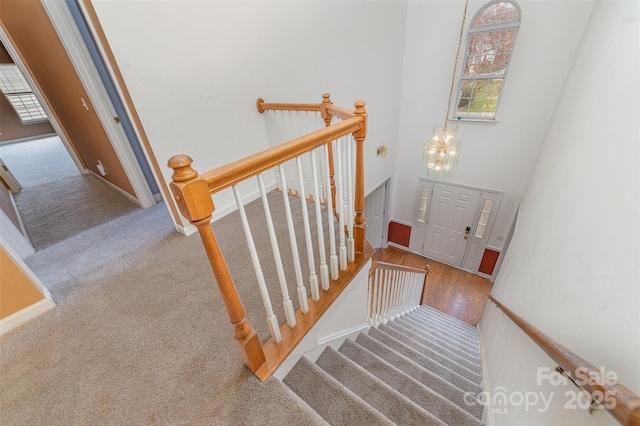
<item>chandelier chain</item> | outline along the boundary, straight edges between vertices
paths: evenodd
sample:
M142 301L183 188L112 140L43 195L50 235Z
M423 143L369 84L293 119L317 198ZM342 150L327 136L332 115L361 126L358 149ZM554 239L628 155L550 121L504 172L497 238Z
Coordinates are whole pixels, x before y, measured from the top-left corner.
M468 4L468 0L466 0L464 10L462 22L460 30L459 40L457 50L456 56L454 64L454 69L452 75L451 85L449 97L447 110L444 123L444 127L446 128L450 112L451 105L457 70L459 55L463 37L464 29L466 19Z

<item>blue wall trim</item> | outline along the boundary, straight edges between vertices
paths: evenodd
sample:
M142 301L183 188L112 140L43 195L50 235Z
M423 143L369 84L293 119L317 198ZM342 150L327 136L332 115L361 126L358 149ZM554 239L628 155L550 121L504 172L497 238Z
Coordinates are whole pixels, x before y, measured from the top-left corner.
M66 0L67 5L79 30L82 37L104 85L116 112L121 121L121 124L146 180L151 190L154 195L159 193L158 187L131 122L105 64L83 15L76 1L77 0Z

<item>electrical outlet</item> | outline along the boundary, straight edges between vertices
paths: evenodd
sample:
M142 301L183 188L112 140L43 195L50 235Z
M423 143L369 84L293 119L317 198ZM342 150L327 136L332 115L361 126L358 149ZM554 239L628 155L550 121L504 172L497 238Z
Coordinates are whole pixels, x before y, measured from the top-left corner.
M97 166L96 166L101 175L102 176L106 176L106 171L103 165L99 159Z

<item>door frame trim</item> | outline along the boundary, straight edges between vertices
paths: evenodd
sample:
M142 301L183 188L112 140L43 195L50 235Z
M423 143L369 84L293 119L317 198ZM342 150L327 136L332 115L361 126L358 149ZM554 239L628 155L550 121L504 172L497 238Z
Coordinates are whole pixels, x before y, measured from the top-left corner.
M58 35L91 101L115 152L135 192L137 201L142 208L154 207L156 202L132 148L123 131L115 121L108 96L94 64L65 2L53 2L40 0Z
M81 174L88 174L86 167L79 158L73 146L69 141L67 134L59 123L55 112L50 108L48 103L42 93L39 86L32 77L29 69L24 62L22 57L15 47L11 38L5 30L4 26L0 24L0 40L10 55L16 66L17 65L32 90L34 94L46 113L50 123L63 143L74 163Z
M381 182L365 195L365 199L374 192L381 186L386 184L385 191L385 195L384 208L382 228L383 232L382 235L381 248L388 246L388 228L389 218L388 216L390 200L390 189L393 177L389 176ZM366 221L365 224L366 227Z
M474 234L479 216L482 203L486 193L495 194L499 200L497 209L492 210L491 216L494 219L490 220L491 225L486 236L485 243L479 246L483 254L486 248L493 229L494 222L502 202L504 191L497 190L468 185L437 180L426 177L418 177L418 187L423 182L431 182L431 195L432 195L436 184L441 184L455 187L480 191L480 197L476 211L474 215L474 220L472 228ZM460 266L449 264L440 260L434 260L449 265L458 269L478 275L485 275L478 272L477 269L483 256L478 259L474 268L476 270L471 270L464 268L465 261L467 257L471 240L469 240L465 248L465 252ZM414 238L415 220L417 213L417 206L414 206L414 210L412 213L412 221L411 225L412 231L412 242ZM412 249L413 244L410 243L409 251L428 258L423 252ZM427 208L427 217L428 219L431 209L432 196L430 195ZM426 241L426 226L425 224L424 232L423 245ZM416 190L416 200L414 200L414 205L417 201L418 190ZM501 253L506 250L502 249Z

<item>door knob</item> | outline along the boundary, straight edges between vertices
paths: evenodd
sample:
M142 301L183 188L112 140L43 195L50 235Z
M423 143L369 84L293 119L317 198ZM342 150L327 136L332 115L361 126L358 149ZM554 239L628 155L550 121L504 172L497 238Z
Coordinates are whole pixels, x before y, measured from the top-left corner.
M464 239L468 239L469 237L470 229L471 229L470 227L466 227L466 230L464 235Z

